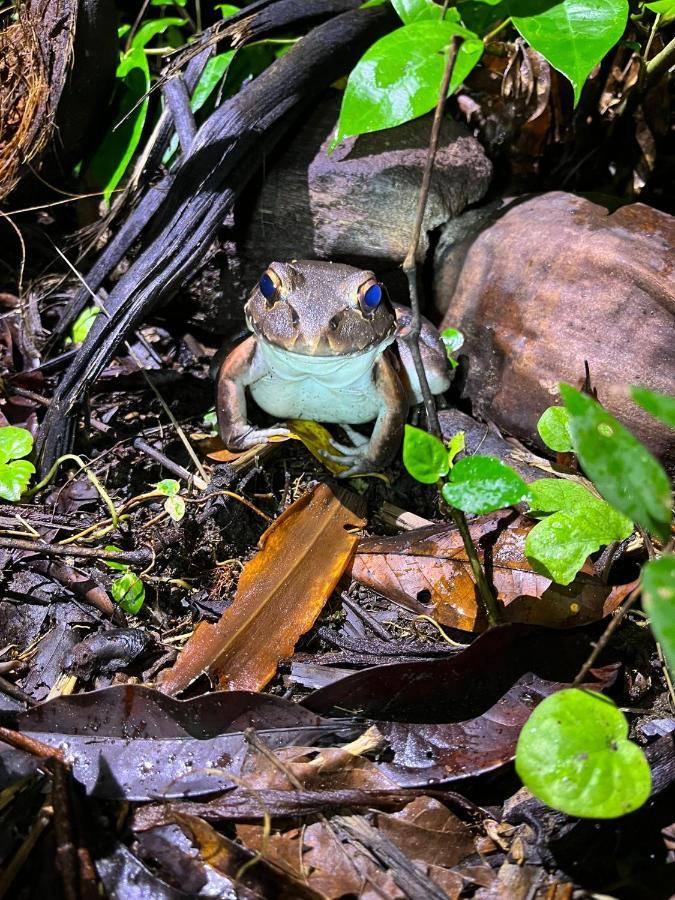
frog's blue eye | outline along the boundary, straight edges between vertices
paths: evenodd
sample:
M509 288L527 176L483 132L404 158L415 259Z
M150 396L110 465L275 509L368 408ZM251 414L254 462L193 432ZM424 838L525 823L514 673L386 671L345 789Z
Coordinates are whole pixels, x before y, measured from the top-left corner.
M382 297L382 290L380 284L372 284L365 292L362 297L362 302L365 309L371 311L377 307L381 301Z
M259 287L262 294L265 299L269 300L273 300L278 290L278 283L275 282L269 273L265 272L261 277L259 283Z

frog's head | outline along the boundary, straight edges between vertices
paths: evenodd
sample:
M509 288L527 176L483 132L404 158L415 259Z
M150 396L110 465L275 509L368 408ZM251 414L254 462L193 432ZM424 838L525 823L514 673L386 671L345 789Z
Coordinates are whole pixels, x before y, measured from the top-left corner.
M336 356L360 353L380 344L396 332L396 319L384 297L382 288L372 272L345 265L315 261L294 261L290 263L273 262L263 274L245 305L246 320L251 331L260 339L290 352L312 356Z

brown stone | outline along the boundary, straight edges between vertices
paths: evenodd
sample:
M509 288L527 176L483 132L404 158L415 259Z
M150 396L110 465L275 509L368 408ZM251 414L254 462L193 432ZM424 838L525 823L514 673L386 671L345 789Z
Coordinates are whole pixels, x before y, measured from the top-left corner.
M558 385L561 380L578 386L584 378L584 361L588 361L593 382L601 402L668 464L675 462L675 433L641 410L629 399L627 387L636 383L664 393L673 393L675 366L675 218L638 202L612 211L585 198L560 191L513 201L486 221L477 214L461 231L452 222L438 245L433 298L438 311L446 311L443 326L460 328L467 340L461 352L468 364L462 387L463 396L471 400L473 413L493 420L501 428L527 441L537 440L536 421L546 407L559 402Z

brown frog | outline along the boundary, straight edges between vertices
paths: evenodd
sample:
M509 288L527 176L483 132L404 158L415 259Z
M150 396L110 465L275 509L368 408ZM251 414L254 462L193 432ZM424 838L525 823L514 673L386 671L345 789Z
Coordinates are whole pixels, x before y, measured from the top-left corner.
M353 445L334 444L344 456L325 455L348 466L341 478L378 469L390 461L400 444L409 406L422 401L419 383L408 347L402 339L410 325L410 310L388 303L374 273L345 265L315 261L295 261L288 263L272 262L245 304L246 322L252 334L226 357L217 376L217 413L222 440L230 450L242 451L275 436L289 434L286 427L255 428L247 420L246 388L260 408L279 419L300 418L340 424ZM432 394L445 391L450 383L447 355L437 330L424 319L419 345ZM370 439L350 427L375 420Z

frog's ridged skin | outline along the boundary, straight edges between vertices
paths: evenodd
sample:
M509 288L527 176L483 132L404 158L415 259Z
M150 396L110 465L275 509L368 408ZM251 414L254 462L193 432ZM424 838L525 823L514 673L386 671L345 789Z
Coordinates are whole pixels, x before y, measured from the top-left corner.
M339 459L350 466L342 477L381 468L392 458L399 446L409 405L421 401L419 385L407 345L399 339L409 327L409 309L390 306L381 295L374 273L344 265L314 261L296 261L271 264L245 305L246 322L253 334L227 356L217 378L217 408L221 437L230 450L244 450L273 436L288 433L286 428L256 429L247 422L246 387L258 405L277 419L303 418L349 426L376 420L371 437L352 447L339 447L348 457ZM449 387L448 363L440 336L425 319L419 344L432 393L440 393ZM399 360L387 348L396 342Z

